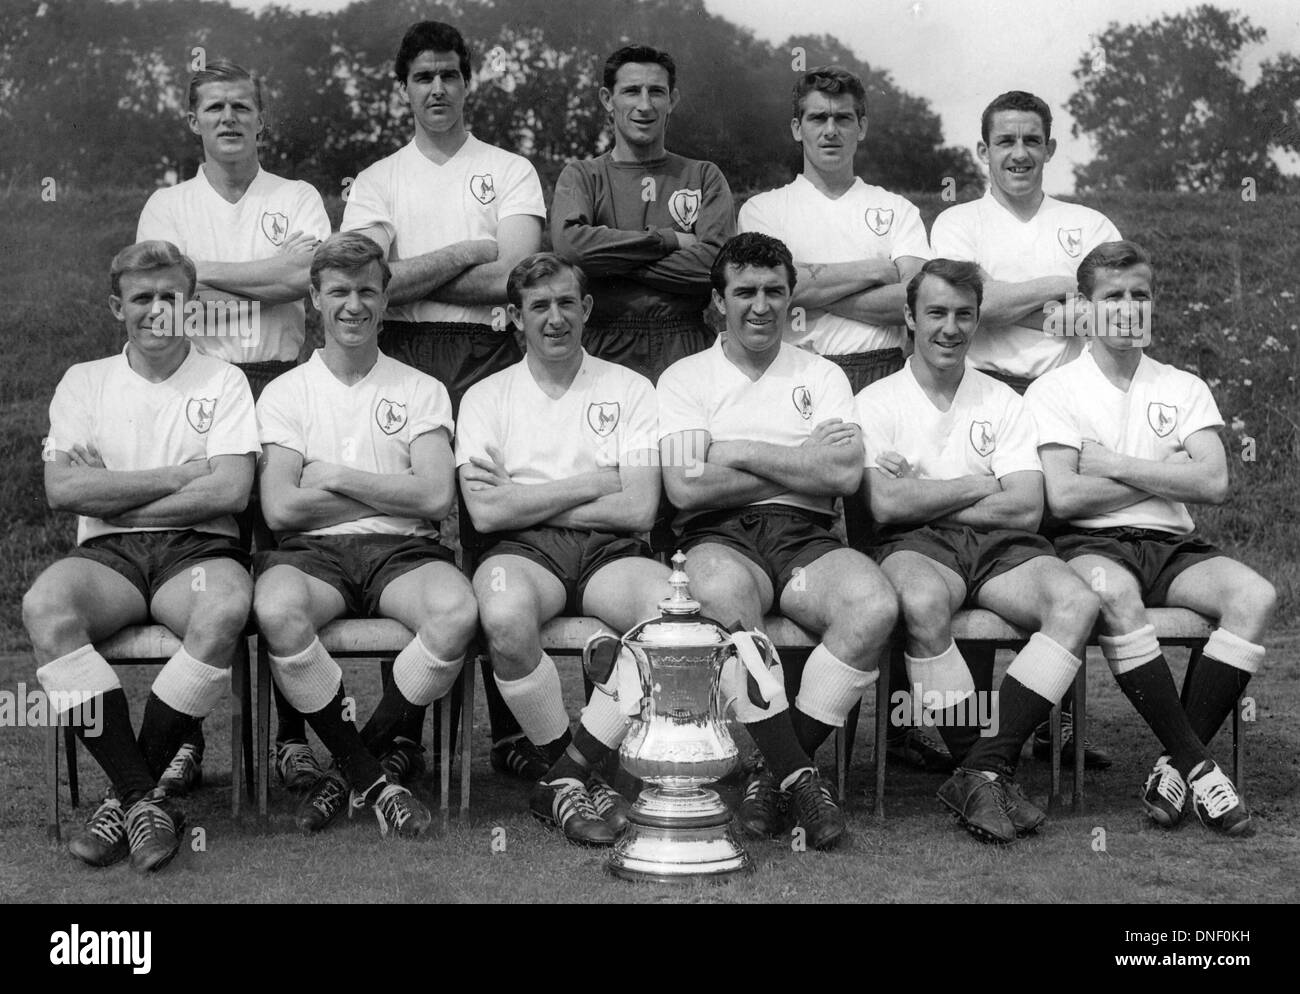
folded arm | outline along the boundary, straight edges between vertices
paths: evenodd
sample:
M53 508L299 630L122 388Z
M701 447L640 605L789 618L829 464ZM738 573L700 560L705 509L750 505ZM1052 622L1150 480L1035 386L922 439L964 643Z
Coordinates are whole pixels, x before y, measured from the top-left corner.
M566 511L603 497L620 493L622 486L619 468L611 467L541 484L516 484L506 470L500 453L489 447L487 458L472 456L470 462L459 467L459 476L467 508L476 528L483 533L520 529L547 522Z
M1195 432L1184 441L1182 450L1165 461L1143 459L1114 452L1091 440L1085 440L1079 455L1079 473L1084 476L1105 478L1175 501L1211 504L1222 504L1227 500L1230 491L1225 452L1217 431L1210 427Z
M968 506L942 516L937 521L965 525L981 530L1012 529L1033 532L1037 530L1041 521L1043 509L1043 475L1039 470L1010 473L997 480L999 489Z
M997 479L990 475L969 475L947 480L920 479L905 458L897 453L889 452L881 454L877 465L867 470L863 480L872 517L882 525L919 525L937 520L968 507L1002 490Z
M1148 499L1152 495L1140 489L1105 477L1083 475L1079 472L1080 450L1063 444L1047 444L1039 447L1039 455L1044 469L1047 504L1054 516L1066 521L1099 515L1134 505Z
M252 453L237 455L222 455L210 457L207 461L212 471L188 482L173 493L107 518L110 524L129 527L186 528L227 515L239 513L246 508L252 485L255 458Z
M44 480L48 503L52 510L71 512L89 517L109 519L175 493L188 484L212 471L208 459L199 459L181 465L130 471L107 470L94 447L77 445L66 451L56 451L53 459L45 463Z
M302 455L295 450L274 444L264 444L260 477L260 490L262 511L267 524L274 532L303 532L380 514L376 508L355 499L322 489L299 485L304 470Z
M905 323L904 310L906 299L906 285L926 261L917 257L905 256L890 264L896 268L896 279L849 295L825 305L823 309L838 316L877 326L897 326Z
M785 489L812 496L849 496L857 491L861 480L864 453L860 428L856 424L830 418L816 427L812 435L799 446L788 446L750 440L713 442L708 451L708 460L779 484Z
M389 306L405 304L423 299L470 268L496 261L498 257L498 245L493 239L482 239L457 242L434 251L406 259L389 261L392 277L387 291ZM387 252L392 241L383 225L372 225L360 231L381 246Z
M789 488L765 478L715 461L711 458L715 446L706 430L696 430L668 435L660 441L663 485L670 501L678 508L686 511L740 507L787 492ZM682 453L707 453L703 459L678 457Z
M497 230L497 258L493 261L474 265L444 283L428 294L428 298L446 303L466 305L502 304L506 302L506 283L511 270L524 258L540 250L543 219L530 215L513 215L500 219Z
M644 532L651 530L658 507L661 483L658 453L652 449L630 454L628 462L619 466L620 490L566 510L548 519L546 523L557 526L626 533Z
M1044 321L1041 313L1048 304L1054 302L1063 303L1068 295L1077 289L1072 277L1054 276L1042 277L1021 282L1006 282L990 280L986 277L980 315L980 324L996 326L1014 324L1041 327Z
M312 235L297 231L288 236L277 254L263 259L245 262L195 261L198 283L213 289L271 304L289 302L304 298L308 292L310 266L318 240Z
M440 428L422 434L412 441L410 450L411 472L399 474L374 473L326 461L311 461L303 467L299 487L325 491L363 504L383 514L439 521L449 513L455 496L454 459L446 429Z

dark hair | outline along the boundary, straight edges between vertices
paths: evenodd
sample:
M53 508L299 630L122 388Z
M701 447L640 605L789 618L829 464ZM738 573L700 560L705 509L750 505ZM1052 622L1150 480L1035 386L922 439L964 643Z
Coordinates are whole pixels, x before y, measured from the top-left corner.
M1123 270L1142 265L1152 268L1149 254L1136 243L1126 240L1104 242L1092 250L1082 259L1077 269L1078 290L1084 297L1090 299L1096 280L1096 272L1101 269ZM1154 291L1154 272L1151 286Z
M613 89L618 71L623 65L631 63L644 64L657 64L664 68L668 75L669 90L675 89L676 75L676 62L667 52L645 45L628 45L616 51L606 59L603 69L603 86L607 89Z
M230 83L246 81L253 85L256 105L259 111L263 110L263 94L261 80L244 68L229 60L219 59L207 63L205 68L196 71L190 78L188 86L188 106L191 113L197 110L199 98L199 88L205 84L226 82Z
M982 304L983 288L984 284L977 263L938 258L927 261L908 283L906 289L907 310L915 317L916 301L920 286L926 276L932 276L945 282L954 287L972 291L975 295L977 312Z
M860 121L866 114L866 91L860 77L848 70L833 64L808 70L795 84L792 91L793 109L793 117L797 119L802 117L806 98L811 92L816 91L832 96L847 93L853 97L855 111Z
M796 273L792 255L786 245L778 239L758 232L745 232L730 239L724 244L714 261L710 272L711 286L721 295L725 295L727 280L726 268L730 266L738 269L750 266L758 268L784 268L787 274L789 287L792 292L796 282Z
M385 258L384 250L372 239L358 231L345 231L332 234L318 246L314 254L310 270L310 283L319 292L321 272L327 269L351 273L365 269L371 262L378 262L381 271L382 287L386 290L391 278L391 270Z
M413 25L405 34L400 44L395 61L394 75L399 83L406 84L411 63L422 53L426 51L455 53L459 58L459 70L466 84L470 81L471 73L470 53L462 35L455 27L440 21L422 21Z
M187 295L193 295L197 281L195 264L170 241L152 240L137 243L122 249L114 257L110 265L111 295L121 298L121 277L130 274L174 267L184 270L187 280Z
M528 256L522 260L513 268L508 276L506 290L508 302L516 307L522 307L523 291L530 288L543 281L562 272L568 271L573 273L578 285L580 298L588 295L588 282L586 274L580 266L569 262L552 252L539 252Z
M984 142L988 143L993 115L1001 111L1018 111L1035 113L1039 116L1043 126L1045 140L1050 140L1051 135L1052 115L1047 103L1040 98L1025 91L1014 90L1000 94L984 110L981 120L981 137Z

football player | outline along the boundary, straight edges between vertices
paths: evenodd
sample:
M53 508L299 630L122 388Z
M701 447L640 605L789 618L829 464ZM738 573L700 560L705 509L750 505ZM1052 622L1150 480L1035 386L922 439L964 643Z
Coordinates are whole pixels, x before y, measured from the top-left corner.
M184 817L159 779L180 746L228 690L230 663L247 621L252 587L234 516L245 508L253 479L256 427L248 382L234 367L193 347L175 300L195 293L195 265L170 242L146 241L124 249L112 260L110 309L126 329L127 346L116 356L71 366L52 398L45 468L45 489L51 508L78 513L77 547L42 573L24 597L23 616L39 665L36 677L61 712L69 712L82 742L110 779L111 792L69 843L73 854L90 865L105 866L130 856L133 870L158 870L177 854ZM138 740L132 733L127 701L115 671L93 646L124 627L153 620L182 637L182 646L157 675L147 699Z
M459 30L443 22L422 21L409 28L399 45L394 70L400 97L411 109L414 132L411 143L363 170L349 189L341 228L362 231L386 249L393 274L382 337L385 353L438 379L449 390L454 413L470 384L519 361L523 352L505 317L507 275L519 261L540 249L546 209L538 173L525 158L479 140L467 129L466 104L471 77L470 52ZM536 781L547 766L523 735L489 680L487 700L492 729L492 764L496 770ZM482 545L461 502L459 537L466 569L473 567ZM411 727L407 735L418 738L419 729Z
M785 241L795 260L798 286L792 298L793 324L787 341L829 358L844 370L855 394L869 384L900 369L902 365L904 286L931 254L920 212L905 198L859 179L854 172L855 154L866 138L868 124L865 86L856 74L835 65L808 70L794 85L791 133L803 150L803 171L787 186L753 196L739 209L738 230L763 232ZM890 730L889 759L933 770L950 771L952 762L926 733L904 725ZM872 528L863 503L854 499L844 510L848 542L855 548L866 549ZM896 659L893 686L904 684L901 656Z
M660 448L665 488L680 513L678 522L693 594L712 618L754 630L773 607L822 638L810 655L792 708L781 690L761 708L743 687L731 687L737 715L761 751L765 765L750 778L737 816L750 834L769 835L782 831L785 800L814 848L833 847L844 833L844 817L815 767L812 755L875 680L878 658L897 620L895 597L882 573L865 555L845 547L830 532L833 499L856 493L861 477L862 444L847 377L834 363L783 342L796 280L793 259L781 241L755 231L737 236L725 245L713 265L713 301L727 328L713 347L670 366L659 381Z
M600 156L568 163L557 180L551 214L551 239L557 254L585 269L596 302L585 332L584 347L589 354L623 364L654 381L677 359L709 348L716 336L703 319L710 295L710 268L721 246L735 232L730 188L718 166L665 151L666 127L679 98L676 64L669 54L647 46L631 44L615 52L605 61L599 99L614 124L614 147Z
M335 759L298 806L297 824L304 833L322 830L348 805L373 809L383 834L418 836L430 823L430 812L400 781L417 776L423 766L418 741L427 706L451 690L478 622L473 593L449 549L439 543L434 523L449 513L455 494L451 441L453 423L448 393L439 381L382 353L377 342L390 274L382 247L356 231L333 235L318 248L311 267L311 299L321 314L326 346L300 366L270 383L256 406L263 450L262 495L267 522L281 537L277 550L257 552L254 607L261 633L268 643L274 678ZM316 632L328 622L343 615L393 617L417 634L395 659L392 679L365 728L358 732L344 694L341 669L322 646Z
M620 633L659 613L657 604L668 592L669 569L648 557L649 548L636 534L648 530L660 497L655 393L648 379L630 369L588 354L582 347L584 324L594 305L582 269L546 252L524 259L509 276L509 315L526 339L525 359L471 387L461 408L456 460L467 508L490 543L473 578L497 686L531 742L536 743L549 765L530 796L531 813L575 843L610 845L627 823L627 803L596 772L625 735L629 722L612 697L596 690L571 734L555 663L541 648L540 626L560 613L596 616Z
M1145 782L1143 804L1153 820L1166 828L1179 824L1189 792L1194 810L1204 824L1230 835L1249 834L1251 817L1232 783L1207 748L1266 654L1261 640L1277 600L1272 584L1197 535L1185 503L1224 503L1230 491L1226 457L1218 431L1224 424L1206 384L1191 373L1148 357L1155 278L1148 255L1131 241L1103 243L1085 256L1078 269L1078 292L1093 305L1088 317L1092 340L1079 360L1042 376L1025 396L1036 421L1050 507L1070 528L1054 540L1059 553L1101 596L1102 650L1122 690L1160 740L1163 751ZM1218 622L1197 663L1187 672L1181 701L1143 605L1188 607Z
M1043 190L1045 166L1052 159L1057 144L1051 136L1052 114L1045 100L1024 91L1010 91L997 96L983 111L977 154L989 171L989 189L982 199L950 207L936 218L930 235L935 256L977 262L986 283L979 330L970 348L969 359L978 369L1012 386L1019 394L1040 374L1074 359L1081 352L1080 339L1066 334L1058 305L1075 290L1075 271L1080 259L1100 243L1121 238L1112 222L1096 210L1047 196ZM1067 763L1075 761L1070 692L1063 707L1063 757ZM1112 765L1107 752L1084 742L1084 763L1088 768L1103 769ZM1050 733L1046 722L1035 731L1033 752L1036 759L1050 756ZM992 669L994 651L982 648L972 652L971 663L980 671Z
M331 231L321 195L309 183L275 176L260 167L258 140L265 128L262 83L240 65L216 59L191 76L188 88L188 127L202 141L203 161L194 178L153 192L144 207L137 226L137 240L169 240L195 261L199 286L192 299L205 306L201 326L192 343L200 351L233 362L246 374L256 402L265 384L296 364L305 339L305 300L308 290L308 271L314 249ZM277 691L277 769L286 786L301 791L322 772L305 739L305 724ZM183 793L200 783L203 742L201 731L180 747L164 775L174 792ZM258 509L255 489L248 510L238 519L245 542L254 538L260 548L274 544Z
M1037 534L1043 507L1043 484L1033 423L1012 389L965 364L980 318L982 279L975 263L937 259L927 262L907 286L906 322L915 349L902 370L865 388L857 397L857 415L863 427L871 515L881 528L874 554L897 593L906 628L906 661L913 697L936 712L935 721L958 767L938 793L966 829L981 840L1005 844L1036 830L1046 818L1013 781L1022 745L1072 684L1098 613L1099 599L1053 552L1050 541ZM998 690L996 713L992 711L991 680L980 687L952 637L952 615L967 603L991 610L1034 634L1012 662Z

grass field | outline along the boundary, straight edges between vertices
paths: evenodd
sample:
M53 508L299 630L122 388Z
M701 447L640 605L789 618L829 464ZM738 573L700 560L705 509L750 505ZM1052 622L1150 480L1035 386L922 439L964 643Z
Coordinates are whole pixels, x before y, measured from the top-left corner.
M1273 579L1281 598L1265 670L1252 685L1258 720L1248 727L1247 794L1261 830L1252 841L1227 842L1192 824L1168 834L1147 825L1136 796L1156 749L1098 659L1089 669L1092 734L1119 757L1114 769L1089 777L1090 805L1086 815L1054 817L1046 834L1002 852L977 845L937 810L935 778L894 771L883 824L872 819L862 790L872 779L869 735L861 735L852 776L851 846L837 854L795 853L778 841L752 845L759 872L726 887L638 887L605 879L600 855L567 846L524 816L526 788L493 776L487 763L486 714L476 715L473 816L441 835L410 844L383 843L370 821L340 825L312 840L294 835L289 802L278 793L269 824L229 819L224 707L208 724L210 784L189 805L191 823L206 829L207 852L188 852L158 879L139 880L124 867L93 873L44 843L40 729L0 728L0 898L15 901L587 901L666 900L804 902L1154 901L1263 903L1294 899L1300 864L1298 608L1300 604L1300 537L1294 508L1300 480L1299 352L1295 306L1300 198L1264 198L1252 204L1228 196L1115 195L1091 202L1155 254L1159 275L1155 355L1206 377L1224 414L1235 494L1230 505L1195 512L1205 534ZM106 307L108 261L132 236L147 190L63 191L55 204L17 193L1 204L10 222L0 228L8 362L0 373L0 502L6 512L0 545L0 692L37 684L19 617L20 597L39 571L71 545L72 517L51 515L44 502L40 457L50 394L67 364L116 352L121 339ZM127 669L123 674L137 720L152 671ZM1046 767L1026 760L1023 779L1032 796L1046 794ZM348 667L349 686L364 701L378 679ZM103 778L82 752L83 790L91 799ZM915 198L928 224L943 205L936 195ZM505 852L490 848L494 827L505 830ZM566 672L570 703L577 701L577 677ZM1227 762L1228 746L1221 735L1216 751Z

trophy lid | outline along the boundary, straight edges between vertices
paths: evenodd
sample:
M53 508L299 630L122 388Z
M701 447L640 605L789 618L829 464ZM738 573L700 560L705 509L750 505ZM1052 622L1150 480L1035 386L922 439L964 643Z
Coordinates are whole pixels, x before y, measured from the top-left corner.
M659 608L663 614L676 616L700 613L701 604L691 597L688 586L688 578L683 568L686 560L684 553L678 550L672 559L674 569L669 579L669 584L672 589L670 596L659 602Z

